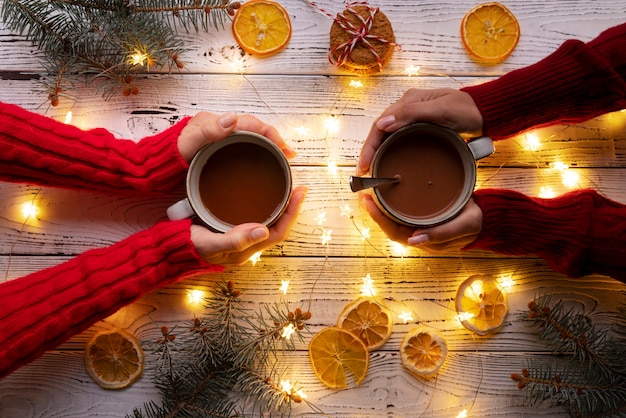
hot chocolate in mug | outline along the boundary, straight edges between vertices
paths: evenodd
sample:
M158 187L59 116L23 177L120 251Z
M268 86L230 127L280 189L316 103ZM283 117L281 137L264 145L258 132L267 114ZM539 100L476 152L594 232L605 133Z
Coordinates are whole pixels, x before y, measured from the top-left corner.
M488 137L475 138L467 142L455 131L441 126L429 123L414 123L395 131L385 139L377 150L372 160L370 172L373 177L399 177L401 181L372 188L374 200L382 211L391 219L401 224L418 227L428 227L443 223L455 217L462 210L469 200L474 190L476 181L476 161L493 153L494 149L493 141Z
M292 187L292 179L290 167L286 158L278 146L264 136L252 132L241 131L233 133L224 139L204 146L196 153L189 166L186 181L186 189L187 197L167 208L167 215L170 220L178 220L192 217L196 217L209 228L217 232L225 232L240 224L249 222L260 223L270 226L279 218L287 207Z

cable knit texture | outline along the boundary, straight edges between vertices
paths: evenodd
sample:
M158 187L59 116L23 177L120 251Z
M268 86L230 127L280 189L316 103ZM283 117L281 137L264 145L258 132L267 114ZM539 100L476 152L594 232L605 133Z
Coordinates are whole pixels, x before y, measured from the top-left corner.
M164 222L136 234L110 247L91 250L67 262L0 285L0 321L2 328L0 335L0 376L3 376L60 344L148 292L176 281L185 276L204 271L213 271L222 269L204 262L195 251L189 240L190 220L174 222Z
M0 377L31 361L124 306L158 287L167 285L192 274L223 269L205 262L197 253L190 239L190 220L164 222L138 233L110 247L92 250L60 265L0 284ZM103 128L85 131L11 105L0 103L0 180L73 188L79 192L85 189L105 192L169 190L182 184L188 166L177 150L178 135L187 123L187 118L160 134L143 139L139 143L117 139Z
M580 122L608 112L626 108L626 35L626 23L603 32L597 39L586 44L580 41L572 40L565 42L557 51L535 64L509 73L493 81L479 85L461 89L471 95L482 114L484 122L483 131L495 140L510 137L530 129L560 123L569 123Z
M535 255L545 259L554 270L572 277L577 277L592 273L604 274L626 282L626 208L622 205L606 198L591 190L580 190L568 193L553 199L545 199L530 197L514 191L495 189L483 189L475 192L474 199L483 211L483 225L480 237L465 249L481 249L509 255Z
M506 138L531 128L552 124L583 121L599 115L626 107L626 23L603 32L597 39L586 44L575 40L565 42L558 50L538 63L510 73L496 80L464 89L472 96L483 116L485 133L495 139ZM594 273L604 274L626 282L626 206L603 197L591 190L576 191L553 199L532 198L519 193L505 190L486 189L474 192L475 200L483 212L483 225L480 235L467 249L482 249L510 255L535 255L543 258L557 271L573 277Z
M32 182L48 186L92 190L117 193L134 190L147 192L169 190L183 182L189 164L180 157L177 146L177 138L189 119L185 119L159 134L145 138L137 143L127 139L117 139L109 132L101 128L85 131L38 114L29 112L14 105L0 103L0 180L15 182Z

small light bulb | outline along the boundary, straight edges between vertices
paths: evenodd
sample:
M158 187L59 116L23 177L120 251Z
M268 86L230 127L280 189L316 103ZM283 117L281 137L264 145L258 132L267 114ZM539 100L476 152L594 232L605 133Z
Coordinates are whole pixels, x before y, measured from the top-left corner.
M322 234L321 238L322 242L322 246L327 244L331 241L331 237L332 231L333 230L325 229Z
M260 251L255 253L248 259L252 262L253 266L257 264L261 257L262 253L262 251Z
M293 323L290 323L284 327L282 332L281 337L286 339L290 339L292 335L295 331L295 327L294 327Z
M362 277L363 283L361 290L362 295L372 297L376 295L376 291L373 284L374 280L371 277L369 273L363 279Z
M567 187L572 188L576 187L579 183L579 174L572 170L568 169L569 170L564 171L562 175L562 183Z
M530 151L534 151L538 150L541 144L541 143L538 137L535 133L529 133L525 135L526 141L526 148Z
M289 287L290 281L288 280L282 280L281 282L280 291L285 295L286 295Z
M201 290L195 289L193 290L189 290L187 293L187 300L188 304L195 305L196 305L202 302L204 298L204 292Z
M400 319L402 319L404 324L406 324L413 321L413 318L411 313L406 311L403 311L399 316Z
M419 76L420 66L416 66L412 64L410 66L406 68L406 72L409 77L412 76Z
M357 80L351 80L349 84L350 86L355 88L359 88L363 87L363 83L361 81Z
M71 111L68 111L66 115L64 123L66 124L70 124L72 120L73 115Z
M26 202L21 206L21 210L22 214L25 219L28 219L32 217L36 217L39 211L37 206L34 203L30 202Z

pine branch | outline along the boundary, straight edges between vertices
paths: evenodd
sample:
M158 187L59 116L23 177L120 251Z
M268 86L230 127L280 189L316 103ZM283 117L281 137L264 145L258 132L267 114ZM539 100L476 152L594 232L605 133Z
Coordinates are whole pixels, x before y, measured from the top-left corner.
M281 375L276 366L281 352L295 348L292 342L286 342L282 335L284 327L294 328L296 333L305 328L305 321L312 315L299 309L289 312L287 304L266 308L267 320L261 310L255 320L241 300L242 291L236 288L233 282L216 284L211 298L205 301L206 315L186 322L184 327L171 329L165 326L161 327L161 337L145 344L150 359L154 359L152 370L154 381L163 398L162 404L150 403L144 405L144 411L134 410L132 417L174 417L197 416L221 418L242 416L247 409L238 399L246 404L252 402L252 408L263 413L289 413L292 402L302 402L302 394L293 388L286 390L273 382L281 382Z
M516 382L519 389L525 389L528 403L535 405L542 401L549 399L554 405L561 405L573 417L597 417L626 416L626 369L623 354L626 348L626 309L619 310L620 319L614 331L617 338L609 338L610 327L600 328L596 326L588 315L565 309L562 300L550 307L551 299L547 294L528 303L529 311L521 314L520 318L530 324L537 332L538 337L552 349L556 357L553 365L529 363L520 374L516 373L511 374L511 379Z
M123 0L5 0L2 7L2 16L4 23L37 46L44 54L45 66L50 72L49 77L44 77L51 103L57 106L60 92L73 86L63 81L67 77L94 73L103 81L98 90L107 101L118 89L126 96L140 92L134 81L152 68L170 70L183 68L184 64L179 58L186 50L184 43L178 33L179 26L186 31L202 29L208 31L210 26L223 29L225 20L239 7L239 3L228 0L146 0L135 2Z

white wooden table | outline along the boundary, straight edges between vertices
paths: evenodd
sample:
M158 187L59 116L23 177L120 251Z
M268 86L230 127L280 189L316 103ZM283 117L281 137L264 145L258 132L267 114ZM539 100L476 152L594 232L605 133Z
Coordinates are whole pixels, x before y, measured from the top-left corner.
M456 253L435 257L412 250L402 257L370 219L361 212L347 182L373 119L408 88L459 87L482 82L540 60L569 38L591 40L603 30L626 20L626 0L505 0L521 24L522 37L515 51L502 65L484 66L473 62L464 51L459 34L460 18L477 3L470 1L380 0L376 5L389 17L401 48L380 76L363 79L361 89L349 86L354 77L336 70L327 60L330 19L302 0L281 0L292 18L293 36L286 50L265 60L241 55L229 28L184 36L193 49L182 58L186 65L180 73L152 76L140 84L140 95L126 98L120 94L105 103L93 87L78 79L75 100L62 100L58 108L50 108L36 78L43 68L34 47L0 25L0 99L63 120L70 109L74 124L83 128L104 127L123 137L136 139L167 127L176 119L203 110L249 112L276 126L299 153L292 163L295 184L309 184L310 191L295 228L286 242L264 253L258 263L228 269L225 273L189 279L147 296L0 381L0 418L123 416L150 399L160 399L147 373L126 391L101 390L85 372L82 355L85 342L98 330L115 324L140 337L153 334L160 324L172 325L191 318L194 310L186 302L188 290L208 288L212 282L230 278L248 290L244 297L258 307L280 300L280 280L291 280L287 300L292 308L302 306L314 314L305 341L325 326L333 325L343 305L359 296L362 279L369 273L379 294L397 313L408 309L414 320L406 324L396 316L392 338L381 350L372 353L369 373L359 388L329 390L313 375L305 344L286 358L288 374L304 388L310 402L330 416L360 416L455 417L464 409L470 417L526 416L565 417L560 407L526 407L524 395L509 378L511 372L519 372L529 359L549 357L549 352L516 316L536 294L552 293L577 304L602 324L610 324L624 300L625 285L600 275L574 281L551 271L541 259L503 257L481 252ZM0 281L16 279L26 274L61 262L92 248L108 246L163 219L166 207L181 197L181 193L150 200L0 183ZM536 132L543 144L535 151L526 150L524 136L497 144L497 154L480 161L478 187L505 187L536 195L544 185L559 193L567 190L549 164L559 160L569 164L580 176L581 186L597 188L613 199L626 203L625 113L615 113L575 126L560 126ZM458 323L452 302L458 285L471 274L482 272L514 279L509 298L511 313L503 330L490 337L476 337ZM438 330L448 341L450 356L436 378L418 380L403 370L397 349L404 334L418 323ZM41 208L39 216L25 223L19 208L34 198ZM343 10L343 2L322 0L320 6L334 13ZM304 403L293 408L293 416L314 416L313 411ZM330 243L321 245L322 231L332 230ZM408 76L406 68L419 65L419 76ZM324 124L330 116L338 123L335 131ZM352 219L341 214L347 204L352 210ZM363 239L363 228L370 228L368 241ZM337 173L329 172L328 164L337 164Z

